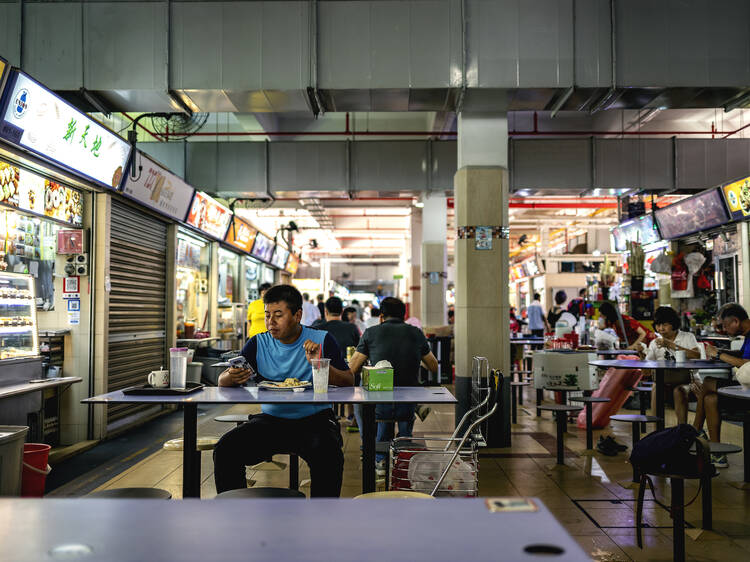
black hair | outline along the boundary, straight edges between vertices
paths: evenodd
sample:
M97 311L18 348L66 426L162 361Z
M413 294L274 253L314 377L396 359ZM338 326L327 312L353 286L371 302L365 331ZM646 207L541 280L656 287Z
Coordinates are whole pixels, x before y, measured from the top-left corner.
M263 282L259 287L259 292L261 292L269 290L272 286L272 284L271 283Z
M653 323L655 326L659 324L672 324L674 331L679 331L681 324L680 317L676 310L668 306L660 306L655 310Z
M326 300L325 305L325 310L329 313L337 316L342 314L343 309L343 305L342 301L339 297L333 296Z
M324 295L322 294L318 294L317 296L317 300L321 302L323 302L324 298Z
M451 317L454 317L455 313L453 309L449 309L447 314L448 314L449 319Z
M554 299L556 304L558 305L562 305L567 299L567 295L565 291L564 290L560 290L555 293Z
M386 297L381 303L380 307L382 316L386 318L396 318L402 320L404 320L406 313L406 308L404 303L400 300L394 297Z
M302 295L293 285L277 285L270 288L265 294L263 298L264 304L268 304L284 302L287 306L293 315L302 308Z
M587 289L585 288L583 288L579 290L579 297L584 297L586 293Z
M740 305L736 303L727 303L721 307L717 315L718 319L723 320L727 318L737 318L740 322L748 319L748 315L745 309Z
M580 316L580 311L579 302L573 300L568 304L567 311L567 312L574 316L578 320Z
M353 300L352 301L353 306L354 304L359 305L359 301L357 299L355 299Z
M533 298L535 300L540 300L540 298L541 298L539 293L534 293Z
M617 324L619 316L615 307L612 303L608 301L603 301L599 307L599 313L605 317L607 321L613 324Z
M356 316L356 309L352 307L347 307L343 309L342 315L342 319L347 322L351 321L350 320L350 315L353 314Z
M306 292L302 294L302 297L304 301L308 301L309 299L310 298L308 293Z
M381 314L381 312L379 308L373 306L371 310L371 316L372 318L376 318L380 316Z

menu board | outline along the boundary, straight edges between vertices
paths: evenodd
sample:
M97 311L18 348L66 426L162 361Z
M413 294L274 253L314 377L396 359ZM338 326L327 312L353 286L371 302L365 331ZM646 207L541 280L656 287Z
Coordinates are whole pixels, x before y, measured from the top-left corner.
M46 179L39 175L4 161L0 161L0 203L40 215L51 217L81 228L83 224L83 209L82 194L77 190Z
M123 193L151 208L179 221L185 220L195 190L183 180L138 152L135 157L136 161L130 166L142 166L137 178L133 179L132 174L128 174L122 189Z
M722 188L727 206L732 219L737 220L744 220L750 217L750 177L726 185Z
M225 237L225 241L229 244L247 253L251 252L255 239L257 231L246 222L235 215Z
M131 149L130 144L120 137L83 113L23 73L15 71L9 79L0 114L0 135L12 143L24 147L106 187L115 188L120 185Z
M177 242L177 247L176 266L184 267L195 270L200 270L201 251L201 247L186 240L178 237Z
M653 216L649 214L622 223L610 230L613 238L615 251L626 251L628 242L633 241L640 242L643 246L660 241L661 239L654 223Z
M274 246L273 241L258 231L255 239L251 255L265 262L270 263L273 256Z
M204 193L196 191L188 217L186 222L213 237L218 239L223 240L232 217L232 212L227 208L220 204Z
M290 255L286 265L286 271L292 275L295 275L298 269L299 263L299 256L292 253Z
M655 214L659 229L664 239L671 239L678 238L701 231L721 226L729 221L729 216L718 189L713 189L690 197L668 206L656 210Z
M289 256L289 251L277 244L272 255L271 264L280 269L284 269Z

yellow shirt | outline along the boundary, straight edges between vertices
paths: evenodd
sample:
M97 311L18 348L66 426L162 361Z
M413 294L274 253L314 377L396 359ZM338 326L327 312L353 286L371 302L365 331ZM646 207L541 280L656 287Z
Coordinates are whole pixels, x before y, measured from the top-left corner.
M248 338L251 338L256 335L267 331L265 324L265 313L263 299L258 299L251 302L248 308L248 320L251 324L249 329Z

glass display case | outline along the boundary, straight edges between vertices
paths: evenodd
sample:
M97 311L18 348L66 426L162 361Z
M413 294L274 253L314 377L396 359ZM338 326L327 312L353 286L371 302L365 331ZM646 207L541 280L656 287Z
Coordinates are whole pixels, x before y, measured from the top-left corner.
M193 237L182 231L178 231L177 241L176 274L177 338L193 338L196 332L203 331L208 324L209 306L209 281L211 261L210 250L210 245L207 241Z
M228 305L223 305L218 308L218 334L221 339L213 344L214 348L226 350L240 350L245 340L245 321L247 313L245 305L241 303L232 303Z
M33 276L29 275L0 272L0 360L39 356L39 351L35 299L35 288Z

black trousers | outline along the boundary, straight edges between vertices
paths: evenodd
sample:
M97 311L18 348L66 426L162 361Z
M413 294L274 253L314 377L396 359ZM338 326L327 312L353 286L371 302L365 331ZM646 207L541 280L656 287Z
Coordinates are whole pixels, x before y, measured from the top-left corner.
M545 336L544 335L544 329L540 329L536 330L531 330L531 332L532 336L541 337Z
M311 497L339 497L341 491L344 459L342 450L343 444L339 425L332 410L328 409L311 416L299 419L280 418L264 414L250 416L249 421L223 435L215 447L213 452L215 482L217 493L246 487L245 467L271 459L274 454L297 454L307 462L311 475Z

